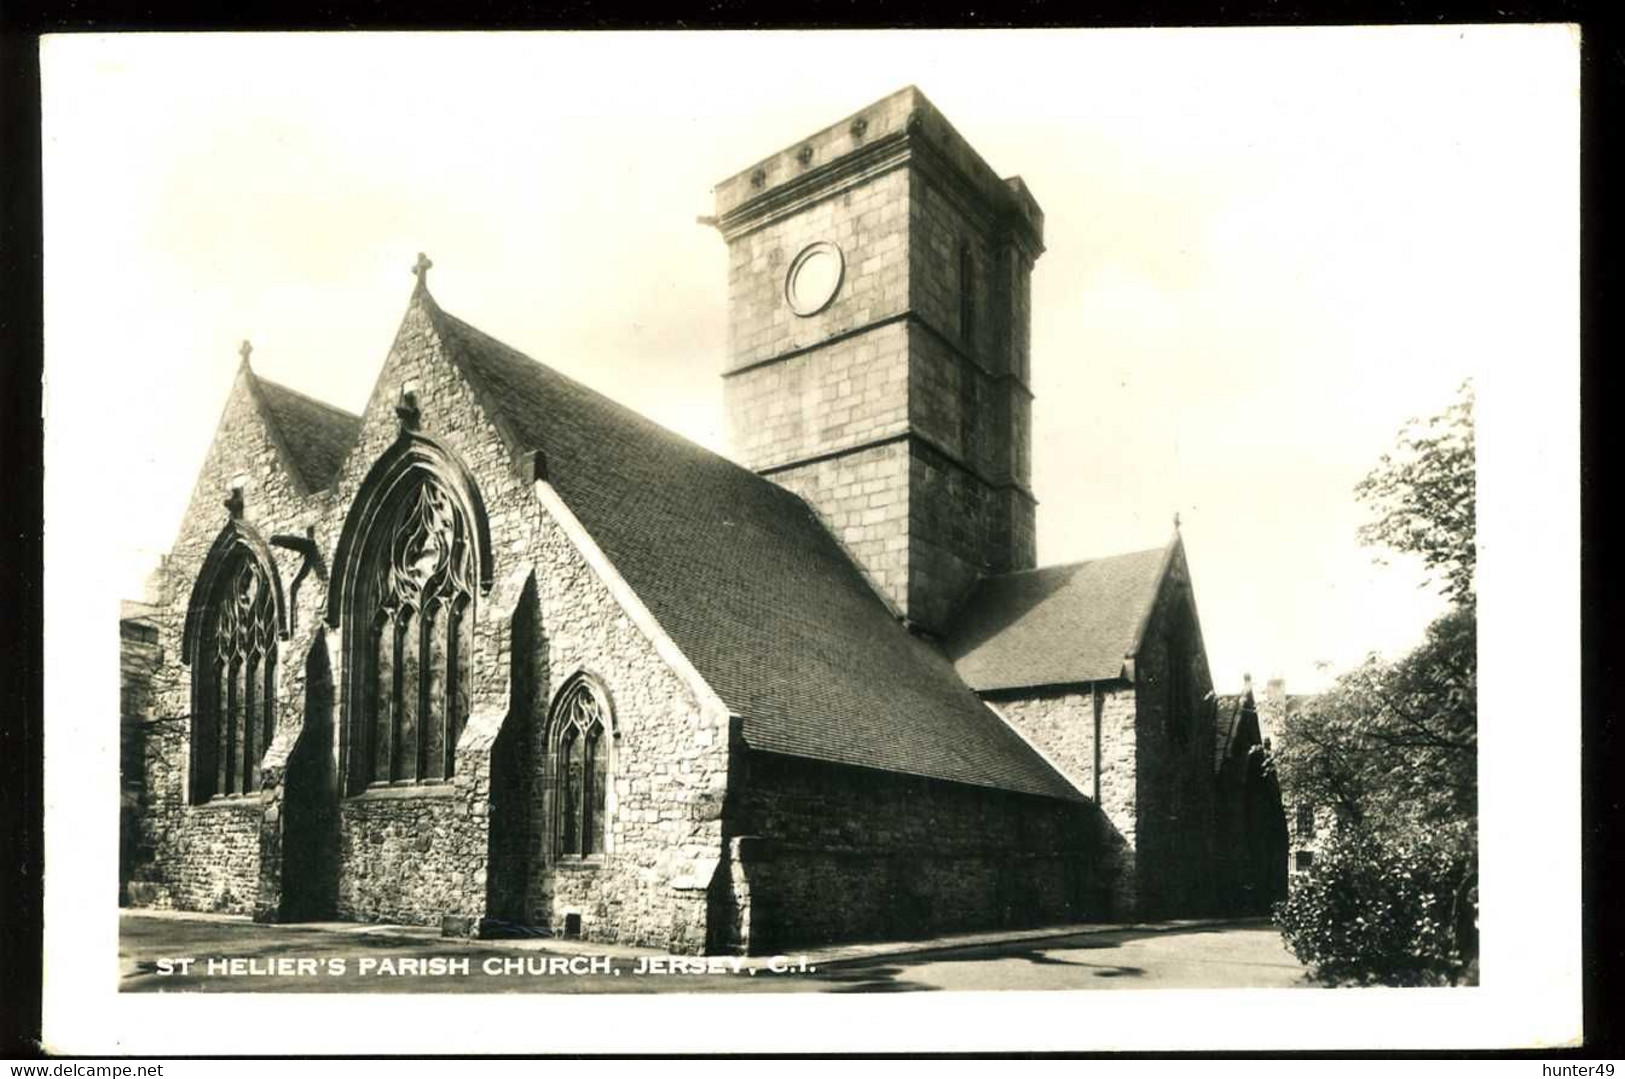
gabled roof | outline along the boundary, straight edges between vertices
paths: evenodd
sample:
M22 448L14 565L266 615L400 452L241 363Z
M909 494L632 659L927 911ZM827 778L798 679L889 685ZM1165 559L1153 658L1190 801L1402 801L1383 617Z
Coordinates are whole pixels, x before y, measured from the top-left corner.
M332 483L345 456L353 445L361 425L360 417L259 376L249 368L245 373L276 443L281 449L287 464L307 492L323 490Z
M414 296L430 316L448 356L462 370L513 452L542 451L549 482L703 679L741 721L743 740L753 749L1071 800L1084 797L960 682L947 658L902 628L802 499L529 358L441 310L422 289Z
M962 606L945 646L962 680L978 691L1114 680L1125 677L1124 660L1137 652L1140 638L1177 544L1177 538L1167 547L986 578L976 586Z

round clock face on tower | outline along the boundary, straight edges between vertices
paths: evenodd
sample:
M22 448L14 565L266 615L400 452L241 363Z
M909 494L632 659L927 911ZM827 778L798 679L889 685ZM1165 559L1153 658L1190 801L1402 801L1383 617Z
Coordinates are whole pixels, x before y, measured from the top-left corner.
M842 282L844 273L844 257L839 247L832 243L821 241L807 246L792 261L786 277L785 294L791 310L798 316L807 317L823 311L833 300Z

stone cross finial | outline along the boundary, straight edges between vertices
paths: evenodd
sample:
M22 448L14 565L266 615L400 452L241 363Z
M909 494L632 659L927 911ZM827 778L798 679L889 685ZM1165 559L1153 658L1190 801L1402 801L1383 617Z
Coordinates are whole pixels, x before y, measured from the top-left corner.
M1173 517L1173 526L1177 532L1180 528L1181 522L1179 513L1176 511Z
M424 253L420 252L412 269L413 274L417 277L418 289L427 289L427 272L434 264Z
M242 517L245 503L243 489L241 485L234 485L230 488L228 496L223 503L231 518L237 519Z
M241 363L245 366L249 365L253 347L249 341L245 339L241 344L239 350L239 354L241 358Z

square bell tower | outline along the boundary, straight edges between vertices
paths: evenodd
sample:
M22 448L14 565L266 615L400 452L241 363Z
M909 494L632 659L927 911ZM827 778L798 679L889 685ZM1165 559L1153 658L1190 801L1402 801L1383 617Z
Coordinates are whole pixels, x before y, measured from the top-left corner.
M1001 179L916 88L909 86L737 173L716 187L716 221L729 249L729 347L724 379L729 439L737 461L805 497L903 619L927 634L942 634L957 604L980 575L1031 568L1035 561L1035 501L1030 488L1030 273L1042 250L1043 214L1019 177Z

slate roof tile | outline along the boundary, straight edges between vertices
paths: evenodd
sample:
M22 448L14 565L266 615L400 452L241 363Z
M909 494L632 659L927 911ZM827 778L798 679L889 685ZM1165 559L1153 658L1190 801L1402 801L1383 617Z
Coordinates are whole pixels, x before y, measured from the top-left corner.
M308 491L324 490L333 482L345 457L354 443L361 425L360 417L256 375L251 376L268 421L275 429L289 462Z
M1139 552L995 576L982 580L963 604L945 645L962 680L978 691L1113 680L1124 677L1124 659L1134 650L1140 629L1154 601L1171 553L1170 546Z

